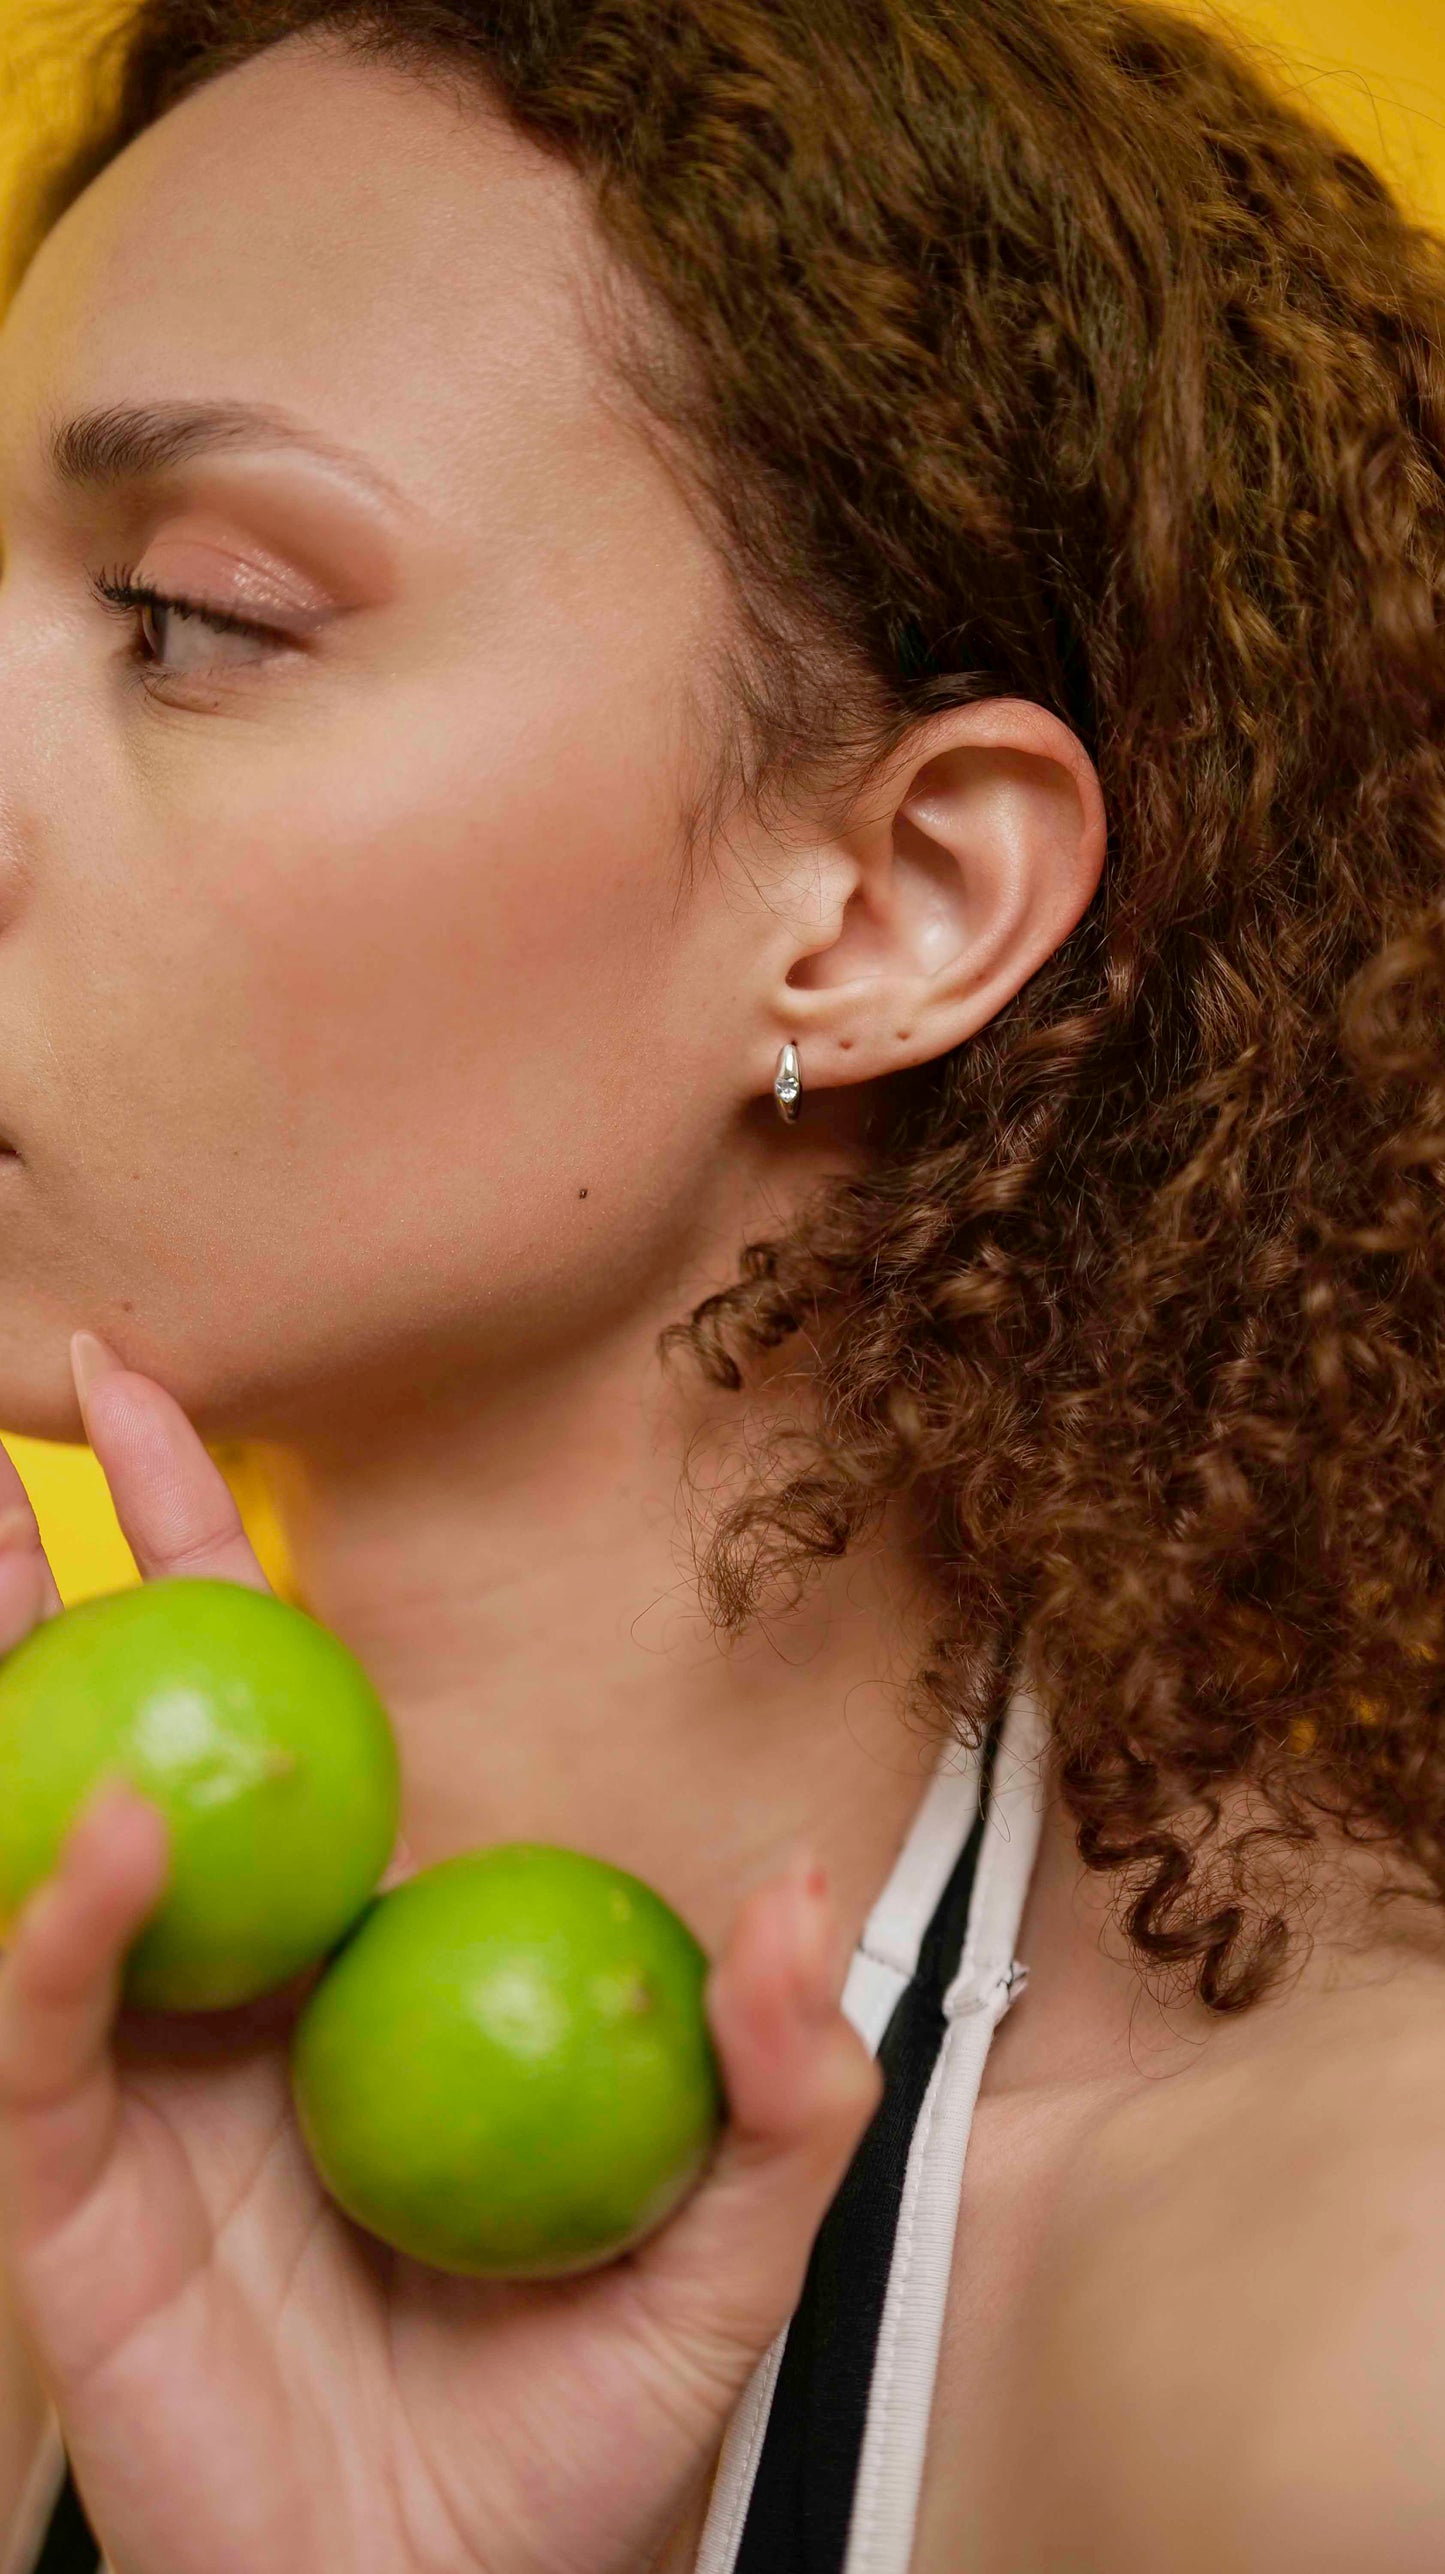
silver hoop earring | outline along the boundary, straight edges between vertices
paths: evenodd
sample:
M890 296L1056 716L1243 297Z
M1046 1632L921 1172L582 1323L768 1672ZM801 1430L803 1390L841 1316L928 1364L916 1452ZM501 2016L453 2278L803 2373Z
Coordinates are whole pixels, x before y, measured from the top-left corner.
M773 1090L779 1113L785 1122L794 1122L798 1114L798 1103L802 1087L798 1053L792 1041L787 1041L781 1049L773 1086Z

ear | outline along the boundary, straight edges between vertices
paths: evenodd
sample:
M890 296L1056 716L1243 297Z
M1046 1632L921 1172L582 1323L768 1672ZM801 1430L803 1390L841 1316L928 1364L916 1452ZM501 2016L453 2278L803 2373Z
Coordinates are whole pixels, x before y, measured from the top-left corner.
M804 1091L864 1081L945 1054L979 1029L1011 998L1075 927L1100 882L1107 823L1097 773L1077 737L1046 709L1023 699L996 698L928 719L910 736L825 847L813 844L791 924L765 1042L773 1047L760 1087L770 1086L777 1048L789 1037L798 1048Z

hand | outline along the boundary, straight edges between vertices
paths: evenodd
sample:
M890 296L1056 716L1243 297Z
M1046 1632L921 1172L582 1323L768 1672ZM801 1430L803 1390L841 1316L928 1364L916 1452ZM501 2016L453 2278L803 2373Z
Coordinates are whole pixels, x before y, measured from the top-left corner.
M539 2286L454 2279L395 2254L346 2219L323 2192L293 2119L285 2058L291 2023L319 1971L243 2010L178 2018L117 2009L121 1961L166 1883L166 1825L154 1804L117 1785L74 1826L55 1873L26 1903L0 1967L0 2245L93 2522L120 2574L640 2574L692 2500L750 2371L796 2303L812 2239L881 2092L877 2066L836 2005L846 1960L827 1899L796 1875L762 1886L744 1902L706 1993L731 2113L716 2156L694 2194L650 2241L599 2272ZM81 1394L87 1431L143 1577L210 1575L267 1588L224 1480L180 1408L154 1381L115 1366ZM18 1476L0 1450L0 1653L60 1604Z

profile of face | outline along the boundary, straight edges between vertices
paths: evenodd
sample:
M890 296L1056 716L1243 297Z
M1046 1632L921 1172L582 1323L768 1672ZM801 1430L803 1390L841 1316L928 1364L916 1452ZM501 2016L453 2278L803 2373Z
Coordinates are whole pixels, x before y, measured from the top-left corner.
M852 826L783 838L743 824L725 863L685 868L684 823L707 753L699 681L735 613L725 568L668 465L609 385L583 305L598 249L581 181L477 102L315 41L289 41L194 95L108 167L43 244L0 331L0 1137L0 1420L36 1436L76 1436L66 1336L84 1322L170 1386L206 1432L279 1436L367 1386L426 1390L605 1337L657 1294L660 1323L716 1239L732 1244L742 1137L754 1179L793 1147L768 1098L780 1042L798 1041L809 1099L942 1052L992 1013L1072 927L1097 881L1104 831L1094 772L1061 724L1021 704L946 717Z

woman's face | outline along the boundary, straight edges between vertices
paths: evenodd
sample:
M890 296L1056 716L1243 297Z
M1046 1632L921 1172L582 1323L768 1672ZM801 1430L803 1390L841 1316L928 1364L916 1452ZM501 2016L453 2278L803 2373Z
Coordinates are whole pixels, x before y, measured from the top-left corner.
M689 685L728 618L722 571L668 473L612 399L584 323L589 218L578 182L486 112L334 50L288 43L194 96L106 170L44 245L0 333L0 1133L16 1150L0 1164L0 1420L15 1430L72 1436L65 1335L86 1322L166 1381L209 1431L284 1432L361 1379L416 1387L604 1331L706 1230L722 1142L756 1082L737 1008L759 932L735 880L704 865L684 895L680 820L699 771ZM263 637L101 603L94 581L141 585L268 629Z

